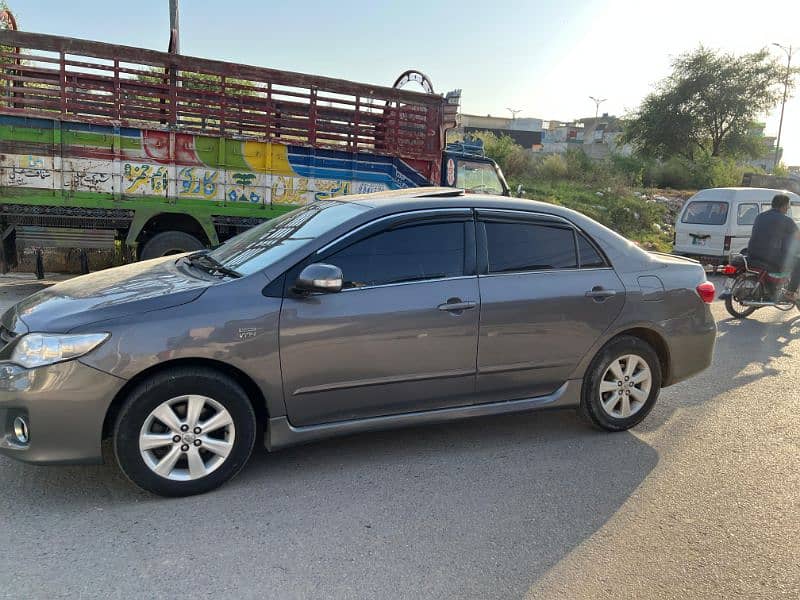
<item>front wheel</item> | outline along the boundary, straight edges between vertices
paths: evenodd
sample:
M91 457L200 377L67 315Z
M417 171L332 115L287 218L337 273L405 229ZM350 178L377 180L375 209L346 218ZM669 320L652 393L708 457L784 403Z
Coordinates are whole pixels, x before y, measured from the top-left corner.
M751 300L757 297L758 288L761 286L755 278L745 273L737 276L734 280L730 292L725 298L725 306L730 315L739 319L745 318L752 314L758 307L748 306L741 303L742 300Z
M219 486L234 476L245 465L254 445L256 430L256 417L248 397L238 384L223 374L204 368L180 368L158 374L142 383L133 390L117 418L113 443L118 463L125 475L141 488L162 496L185 496L206 492Z
M637 337L623 335L612 340L603 347L592 362L584 378L581 403L582 412L593 424L608 431L621 431L629 429L643 420L654 406L660 391L662 380L661 365L657 354L649 344Z

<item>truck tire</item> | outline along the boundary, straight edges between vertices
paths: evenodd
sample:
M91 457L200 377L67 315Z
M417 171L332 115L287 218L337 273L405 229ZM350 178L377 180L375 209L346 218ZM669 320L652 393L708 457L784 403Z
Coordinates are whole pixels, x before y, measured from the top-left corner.
M167 231L157 234L148 240L140 250L139 255L139 260L147 260L164 256L203 249L205 245L201 240L190 234L179 231Z

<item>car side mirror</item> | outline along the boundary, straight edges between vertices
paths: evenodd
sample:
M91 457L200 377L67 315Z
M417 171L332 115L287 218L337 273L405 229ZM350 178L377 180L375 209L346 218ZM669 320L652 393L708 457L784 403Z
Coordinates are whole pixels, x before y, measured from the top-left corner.
M325 293L338 292L342 289L343 283L343 274L340 268L333 265L322 263L314 263L303 268L294 285L294 289L301 292L320 292Z

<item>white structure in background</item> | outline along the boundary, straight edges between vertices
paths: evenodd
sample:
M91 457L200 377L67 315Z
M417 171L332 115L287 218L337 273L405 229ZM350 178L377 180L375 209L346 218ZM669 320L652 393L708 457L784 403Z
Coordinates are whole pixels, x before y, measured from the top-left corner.
M597 118L593 117L568 122L556 120L548 121L536 118L517 118L460 114L455 133L461 135L485 131L500 135L509 135L519 144L532 152L549 154L564 153L570 148L581 148L590 158L603 159L613 153L628 155L632 153L632 147L628 145L621 145L619 139L622 134L622 122L618 118L605 114Z

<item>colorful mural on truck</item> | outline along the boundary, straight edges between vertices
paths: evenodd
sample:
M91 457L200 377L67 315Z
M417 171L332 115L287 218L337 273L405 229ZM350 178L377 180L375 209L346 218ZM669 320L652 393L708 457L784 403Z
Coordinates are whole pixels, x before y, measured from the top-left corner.
M414 166L400 159L371 154L312 148L272 142L264 142L122 127L102 126L54 120L0 115L0 187L94 193L129 198L140 196L211 201L223 205L301 205L314 200L326 199L342 195L430 185L429 181Z

